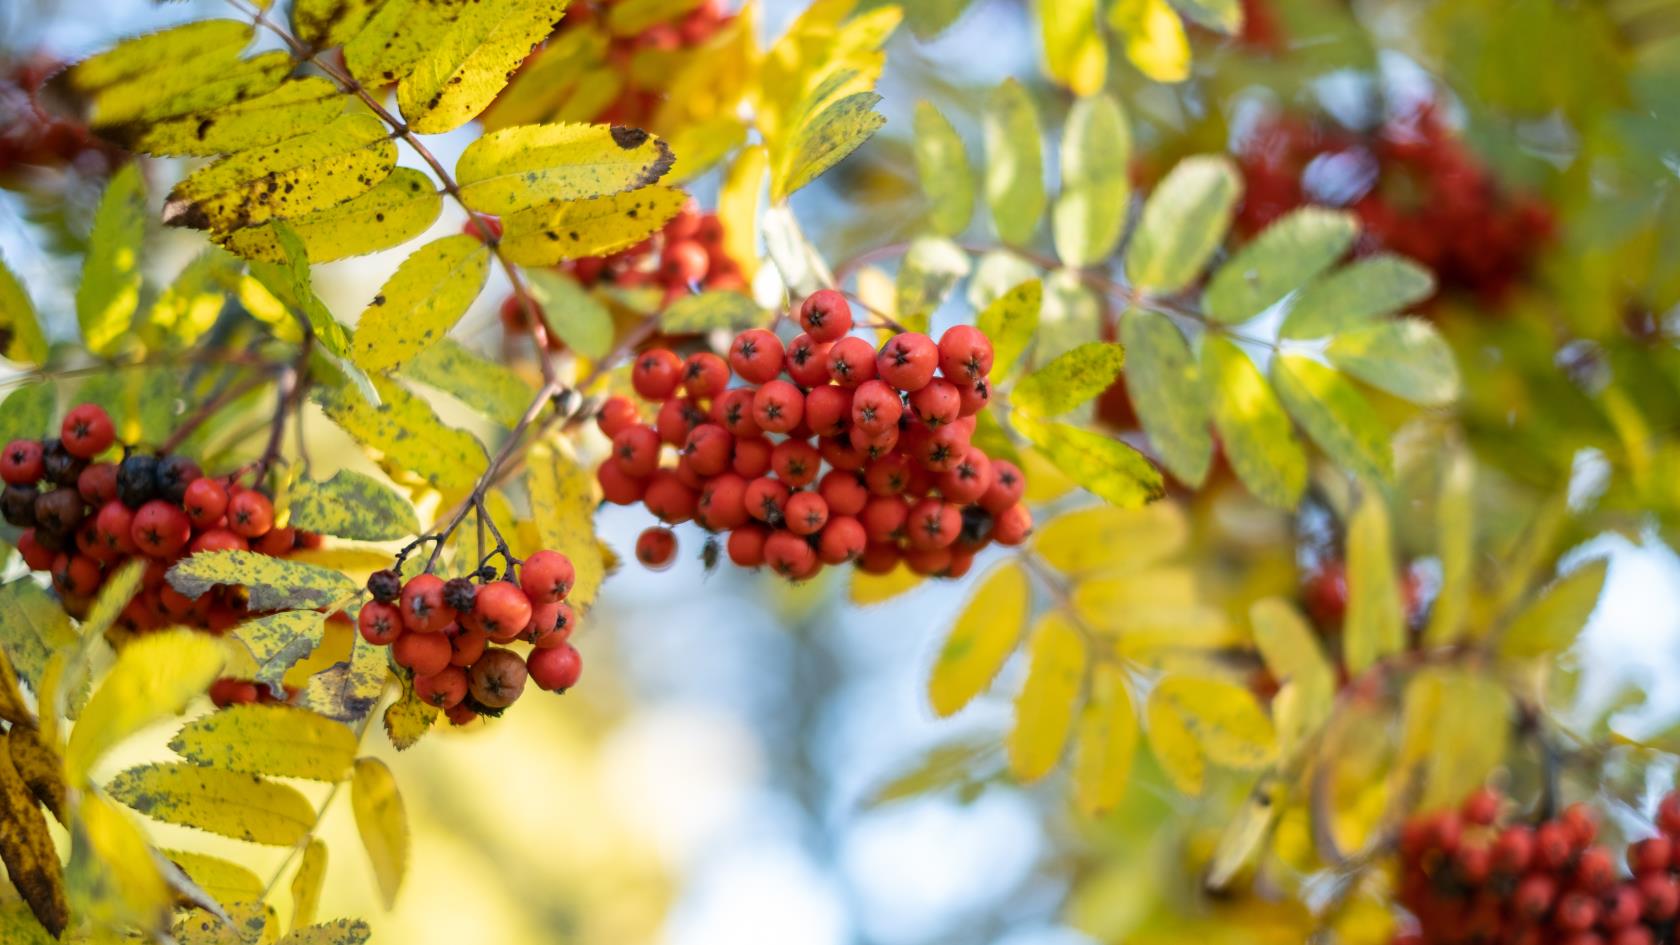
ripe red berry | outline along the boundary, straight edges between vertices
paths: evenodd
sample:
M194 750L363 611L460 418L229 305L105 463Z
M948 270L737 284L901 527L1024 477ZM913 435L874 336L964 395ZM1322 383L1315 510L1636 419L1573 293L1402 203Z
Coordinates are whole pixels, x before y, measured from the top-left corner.
M249 545L246 539L225 528L213 528L198 534L191 542L189 549L192 553L237 550L248 550Z
M1655 820L1658 829L1672 838L1680 835L1680 792L1668 792L1660 801L1657 810Z
M581 656L571 644L563 644L555 647L533 650L527 658L528 677L544 690L560 693L569 689L576 684L581 674Z
M183 498L183 508L194 526L202 529L213 527L227 511L230 500L225 486L221 481L208 477L202 477L191 482L186 488Z
M705 477L714 476L729 468L732 460L733 446L733 437L720 426L712 423L705 423L697 426L690 432L681 452L696 474Z
M854 390L824 383L811 389L805 398L804 421L814 434L825 437L835 436L844 432L849 422Z
M1572 841L1569 830L1562 822L1553 820L1540 825L1535 834L1535 861L1541 868L1552 871L1560 870L1568 861L1572 854Z
M680 448L694 428L707 420L707 415L693 402L685 399L673 397L662 404L655 420L655 427L661 441Z
M1644 902L1634 883L1622 883L1613 888L1604 899L1599 923L1606 929L1613 930L1628 928L1638 922L1643 912Z
M774 379L781 370L784 362L784 350L780 339L772 332L762 328L745 330L735 338L729 351L728 360L735 373L748 383L761 385Z
M390 645L401 635L404 629L401 611L392 604L373 601L363 606L358 616L358 628L363 638L369 643L382 646Z
M405 632L398 637L391 646L391 656L398 664L411 670L418 676L433 675L449 665L452 649L448 637L441 633L433 632L420 633L414 632Z
M535 647L551 647L558 646L567 640L575 628L576 616L571 606L563 602L553 602L535 606L531 620L523 636Z
M500 240L502 233L502 225L499 217L485 214L473 214L463 224L461 232L482 242L492 242Z
M649 511L668 524L679 524L692 518L697 508L698 493L680 480L674 472L659 469L650 479L644 498L644 502Z
M641 422L638 410L629 398L621 396L614 396L607 399L602 405L596 417L596 423L599 430L610 439L616 437L619 432L628 427Z
M876 359L877 376L899 390L913 392L927 385L932 379L939 360L939 349L927 335L914 332L906 332L895 336L883 346Z
M99 565L94 559L82 554L61 553L56 556L52 570L52 580L62 594L72 597L85 597L92 594L98 587L101 580L101 570Z
M959 417L969 417L977 414L984 409L990 403L990 386L988 381L981 380L971 383L957 385L959 397Z
M443 598L444 580L435 574L423 573L411 578L404 587L399 599L405 629L421 634L429 634L438 632L455 619L455 612L445 604Z
M1504 829L1497 837L1492 848L1494 869L1502 875L1517 875L1527 870L1533 856L1534 838L1531 829L1522 825L1514 825Z
M981 448L970 446L953 468L941 474L938 480L938 487L942 495L950 501L965 506L978 502L993 485L994 465Z
M726 544L726 551L732 563L739 567L748 568L755 568L764 564L765 546L770 531L763 526L748 524L735 529L730 534Z
M483 629L466 627L455 621L444 628L440 635L448 640L451 648L450 665L463 668L472 665L483 653L489 642L489 638Z
M975 382L986 379L993 365L994 352L991 343L984 333L970 325L957 325L947 330L941 337L938 344L939 365L942 374L953 381Z
M682 380L683 387L688 396L699 399L711 399L722 393L728 385L730 368L724 359L709 351L694 353L684 362Z
M227 510L228 526L234 532L249 539L262 537L273 527L274 515L272 504L267 497L256 491L247 489L229 498Z
M961 529L961 513L956 505L936 499L929 498L920 501L910 509L906 526L907 541L913 550L928 550L947 547L955 541Z
M811 492L801 492L791 495L784 510L785 526L796 535L805 536L814 534L821 530L828 521L829 511L826 503L819 494Z
M60 436L65 449L73 456L82 459L90 459L107 449L115 440L114 426L107 412L97 404L85 403L73 408L67 413L61 425Z
M956 386L943 378L936 378L909 396L910 405L915 417L931 428L936 428L956 421L959 417L961 406L961 398Z
M450 665L430 675L416 675L413 681L415 695L424 703L447 710L461 703L467 694L468 682L466 671L459 667Z
M757 436L737 438L734 445L734 456L732 462L732 471L748 480L764 475L770 469L773 446L767 439Z
M479 704L491 708L504 708L512 704L523 691L528 675L524 660L510 650L498 648L492 648L487 650L471 668L469 675L471 695Z
M828 505L832 516L856 516L861 513L869 497L869 492L858 473L841 470L831 470L822 477L817 489Z
M667 242L661 254L659 275L669 285L685 287L703 280L709 267L709 257L704 247L697 242L690 240L675 240Z
M818 450L803 439L790 439L774 446L771 455L771 467L779 478L791 488L800 488L814 481L821 467L821 456Z
M726 531L745 525L749 519L746 504L747 479L733 472L726 472L710 479L702 488L697 505L695 520L711 531Z
M133 538L134 512L121 502L113 499L102 505L95 519L96 533L100 543L113 553L124 554L131 554L138 550Z
M892 543L902 536L909 516L909 505L899 496L873 496L868 500L861 517L868 539L876 543Z
M762 476L747 482L744 499L748 514L755 519L779 526L783 521L783 511L788 500L790 490L786 484L774 478Z
M676 536L670 529L661 527L651 527L643 531L638 537L635 548L636 558L648 569L658 571L668 568L674 561L677 548Z
M213 704L220 709L233 705L256 703L260 695L256 684L250 681L230 678L221 678L212 683L207 693Z
M1675 917L1680 910L1680 882L1676 878L1665 873L1649 873L1635 878L1636 886L1643 900L1643 912L1646 918L1658 922L1664 922Z
M897 391L881 380L868 380L858 386L852 399L851 422L856 429L872 436L897 427L902 414L902 404Z
M952 559L952 551L948 548L936 548L908 549L903 554L903 559L907 567L915 574L927 576L943 575L948 569Z
M1461 805L1461 812L1465 821L1472 824L1483 826L1492 824L1498 816L1501 801L1499 793L1491 788L1483 787L1471 793Z
M1668 870L1673 853L1673 845L1667 837L1659 836L1639 840L1628 847L1626 856L1628 865L1633 874L1638 875Z
M624 474L633 478L643 479L649 476L659 467L660 438L654 428L639 424L622 429L613 439L613 459Z
M800 580L811 575L818 564L815 553L805 539L789 531L779 529L770 534L765 543L764 551L766 563L778 574L793 580Z
M1591 929L1598 919L1599 909L1597 901L1589 894L1579 891L1570 891L1565 893L1557 901L1553 921L1559 929L1572 932L1583 932Z
M1594 815L1583 803L1573 803L1564 808L1558 819L1568 828L1573 845L1579 848L1591 843L1596 836L1597 824Z
M714 400L711 415L712 419L737 438L755 437L761 433L753 414L753 404L755 389L742 387L725 391Z
M1512 907L1516 915L1529 922L1536 922L1544 918L1550 910L1557 893L1557 884L1551 876L1545 873L1530 873L1517 884L1512 895Z
M257 552L274 557L282 557L289 553L296 545L296 531L291 526L271 529L258 540L253 547Z
M563 600L570 592L575 580L575 571L571 561L565 554L545 549L532 554L522 565L520 573L522 589L534 604L543 604Z
M826 363L829 376L839 385L854 387L877 376L877 360L875 351L868 342L861 338L849 336L838 340L829 348Z
M841 292L831 289L823 289L807 297L800 308L799 319L801 326L818 342L833 342L848 334L853 326L853 317L849 304Z
M891 426L877 433L872 433L856 427L849 431L847 438L851 448L865 463L874 461L892 454L899 442L899 427Z
M800 425L804 411L804 396L795 384L779 379L771 379L762 383L753 396L753 421L764 431L776 433L788 433Z
M172 558L186 548L192 536L191 523L181 508L162 500L153 500L146 503L135 512L131 527L131 539L138 550L154 558Z
M911 454L928 470L934 472L945 472L955 467L965 455L970 444L967 431L960 424L951 424L932 430L919 440Z
M44 476L43 447L39 441L19 439L9 442L0 456L0 477L7 483L13 485L34 485Z
M863 553L867 543L867 536L863 526L857 518L847 515L837 515L830 518L821 531L818 549L818 557L824 564L837 565L854 560Z
M1609 850L1602 847L1591 847L1582 851L1576 862L1574 873L1576 886L1595 894L1605 893L1616 881L1616 870L1614 860ZM1666 870L1666 861L1663 866Z
M632 386L639 395L648 401L660 401L673 396L683 375L683 364L676 354L666 349L651 349L638 355L633 364L631 375Z
M478 589L472 613L478 626L484 630L493 641L502 642L502 638L513 639L526 628L532 616L532 604L519 587L505 580L487 583Z
M117 469L114 463L92 463L80 473L77 480L77 490L87 504L97 507L115 498L116 492Z
M816 341L809 334L801 333L789 344L786 351L784 368L789 377L801 387L814 388L829 382L827 362L829 343Z
M1011 507L995 517L991 534L994 541L1005 546L1015 546L1021 544L1032 532L1032 516L1023 503Z
M901 557L899 550L895 545L871 542L866 544L863 554L856 560L856 567L864 573L879 575L889 573L899 564Z
M56 556L56 552L42 545L37 539L35 528L24 529L20 535L17 544L19 551L25 562L32 570L42 571L50 568Z

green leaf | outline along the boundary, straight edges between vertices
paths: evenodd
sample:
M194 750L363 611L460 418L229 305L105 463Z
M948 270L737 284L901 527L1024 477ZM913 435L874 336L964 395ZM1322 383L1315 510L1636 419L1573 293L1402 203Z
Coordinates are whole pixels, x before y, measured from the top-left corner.
M402 376L444 391L485 416L510 429L517 424L535 393L530 386L508 367L492 361L446 337L406 363L401 370Z
M596 359L603 357L612 349L615 329L611 313L596 297L569 275L545 269L527 272L533 295L545 313L549 324L567 346L586 357Z
M1425 635L1426 643L1436 646L1451 644L1463 636L1474 584L1474 559L1475 513L1474 494L1475 474L1474 463L1465 449L1456 446L1450 452L1437 501L1436 514L1436 533L1441 572L1440 587L1430 608L1430 620Z
M1376 482L1387 482L1393 475L1392 451L1388 431L1383 421L1358 389L1339 373L1306 355L1281 354L1273 357L1271 374L1274 389L1290 414L1333 461L1358 477Z
M504 235L501 245L505 257L515 264L533 267L549 267L563 260L605 255L630 247L662 228L689 201L685 192L663 185L653 185L633 191L582 200L546 205L519 212L503 219Z
M170 749L195 764L260 775L337 782L347 775L356 754L357 736L349 727L306 710L282 704L269 705L245 704L204 715L186 724L170 742Z
M371 374L396 368L446 335L481 292L488 272L491 254L488 247L472 236L457 233L426 244L410 254L385 283L359 318L349 354L355 364Z
M966 229L972 215L975 184L962 139L948 121L930 101L922 100L916 104L912 142L912 149L922 190L930 203L929 220L935 232L953 238Z
M323 348L334 357L343 358L350 350L349 334L313 292L310 264L305 247L293 230L285 223L277 223L271 229L281 255L281 263L251 261L248 266L249 273L297 315L305 320Z
M1034 627L1028 646L1029 662L1026 679L1015 701L1015 723L1008 737L1007 744L1011 772L1022 781L1036 780L1049 772L1059 759L1072 727L1089 657L1084 640L1065 611L1053 610L1041 617Z
M339 604L359 591L356 583L344 575L325 568L247 551L230 550L196 553L178 561L166 572L169 583L179 593L196 599L217 585L241 586L247 589L250 610L271 611L293 608L323 608Z
M298 790L244 773L183 763L161 763L139 766L118 774L107 786L108 795L152 819L190 827L253 843L281 846L294 845L308 835L316 820L313 807Z
M1414 318L1403 318L1349 331L1333 337L1325 353L1331 362L1348 373L1373 386L1423 406L1444 406L1456 399L1459 391L1459 376L1452 350L1429 322Z
M1041 275L1039 268L1013 251L1005 249L994 249L986 252L979 257L973 274L968 281L965 295L971 307L978 311L986 308L1008 291L1027 281L1039 279Z
M409 857L409 831L404 805L394 777L384 762L374 758L360 758L355 762L352 779L352 805L359 832L372 864L385 906L388 910L393 904L405 874Z
M630 37L645 32L648 28L659 24L677 21L700 5L701 0L623 0L612 5L607 11L605 20L608 30L616 37Z
M0 260L0 333L6 340L0 351L8 360L26 365L41 365L47 360L49 350L34 306L28 294L14 273Z
M252 23L229 19L208 19L189 23L152 33L125 39L112 48L82 61L69 70L68 77L71 86L83 92L92 92L128 79L145 76L156 71L159 63L170 63L216 57L230 62L251 39L254 31Z
M99 203L76 297L77 317L85 345L94 355L111 355L128 336L139 301L143 278L140 269L140 253L145 234L146 211L144 185L137 164L129 163L112 176Z
M1028 614L1029 586L1025 572L1015 562L1005 562L989 573L978 586L950 629L936 659L927 683L929 701L935 713L942 717L954 715L988 687L1018 643Z
M340 117L319 130L267 147L238 152L192 173L173 188L163 208L163 223L223 233L275 220L297 218L359 196L387 178L396 164L396 147L384 125L370 114L360 113Z
M903 257L896 281L896 308L899 320L913 330L926 331L932 314L943 302L958 282L969 274L971 267L970 257L959 245L944 237L922 236L913 240Z
M536 45L549 36L564 13L568 0L484 0L468 13L457 18L444 35L426 49L409 74L398 82L397 100L405 120L413 130L427 135L452 131L477 117L499 94Z
M886 117L873 110L882 97L873 92L857 92L830 104L793 134L783 166L772 182L772 200L778 203L805 186L856 150L886 122Z
M346 389L315 388L313 394L325 414L364 446L378 453L386 471L394 476L416 477L440 489L469 489L488 460L482 445L470 433L444 425L428 403L390 380L378 377L371 379L382 403L375 407L356 392Z
M695 334L718 330L737 331L766 324L769 316L752 298L741 292L718 290L684 296L665 308L660 315L660 325L665 332L675 334Z
M1165 466L1177 479L1194 488L1204 481L1211 464L1214 444L1207 428L1212 419L1211 400L1201 377L1200 369L1179 329L1164 315L1135 308L1124 315L1121 322L1121 338L1131 362L1125 376L1127 390L1148 439Z
M1111 27L1122 37L1127 58L1143 75L1157 82L1176 83L1189 78L1190 51L1185 30L1177 14L1165 0L1112 0L1108 18Z
M1348 525L1347 557L1348 602L1343 632L1344 658L1350 673L1357 675L1382 658L1400 652L1405 644L1404 614L1392 544L1391 527L1386 503L1380 493L1367 491L1362 497Z
M344 45L361 31L383 0L293 0L290 11L290 20L296 37L307 44L318 47L331 47Z
M1107 49L1097 23L1098 0L1040 0L1036 4L1043 52L1042 65L1051 79L1078 96L1092 95L1100 91L1107 78L1108 66Z
M313 711L341 722L353 722L361 719L371 712L382 694L388 675L387 648L368 644L357 635L352 637L352 649L349 659L309 678L301 704Z
M311 610L292 610L243 621L233 630L233 635L246 647L256 664L255 682L266 685L275 698L284 698L284 675L319 646L325 631L326 614Z
M1004 242L1019 245L1030 243L1046 203L1043 169L1042 133L1035 107L1026 89L1012 77L1002 83L990 94L983 117L983 135L986 159L984 189L996 232Z
M1227 457L1243 483L1261 500L1281 508L1293 508L1305 487L1307 475L1306 456L1294 437L1291 421L1252 359L1232 342L1223 337L1209 335L1203 339L1202 372L1213 397L1213 419Z
M618 126L563 123L509 127L494 131L469 144L457 163L456 173L462 201L472 209L491 214L504 215L549 203L595 197L636 189L656 182L669 171L675 159L667 142L638 129Z
M287 221L304 247L310 263L323 263L391 248L420 235L438 218L443 199L424 172L410 168L397 168L374 188L348 200ZM285 263L288 257L277 236L278 223L240 229L218 239L230 251L248 259Z
M1130 196L1129 170L1132 140L1126 117L1118 100L1105 93L1077 101L1069 112L1061 146L1062 189L1052 210L1052 229L1058 255L1067 266L1083 267L1096 265L1107 259L1118 243L1126 219Z
M290 512L289 526L328 536L365 541L385 541L407 537L419 533L419 522L411 504L389 487L371 476L348 469L338 471L327 481L317 481L299 477L287 487L287 502Z
M90 698L71 734L64 756L66 779L81 790L94 766L115 746L148 725L183 712L190 701L200 696L225 665L223 655L215 639L183 629L142 635L123 649L116 663Z
M1199 276L1226 235L1241 188L1240 176L1227 158L1203 155L1187 158L1177 164L1146 201L1136 230L1130 239L1125 260L1126 275L1137 288L1167 295L1185 288Z
M1274 222L1215 272L1202 298L1206 313L1216 321L1235 324L1253 318L1333 265L1350 248L1359 231L1358 221L1351 213L1308 206L1295 210Z
M1436 287L1430 271L1401 256L1383 253L1357 260L1308 284L1295 299L1281 329L1282 337L1292 339L1314 338L1332 335L1397 312L1430 296Z
M1165 492L1159 471L1137 450L1120 440L1100 433L1064 424L1039 421L1026 414L1015 413L1011 420L1018 432L1028 438L1051 463L1076 483L1104 500L1121 507L1135 507L1162 497Z
M0 445L16 439L39 439L49 431L56 409L57 399L56 386L49 380L19 386L10 391L0 403Z
M972 4L973 0L914 0L904 5L904 16L909 27L918 40L925 42L936 37L961 17Z
M52 656L58 651L75 645L78 639L61 604L31 579L21 578L0 587L0 644L20 679L38 694L42 677Z
M1118 344L1094 341L1086 343L1065 353L1021 379L1010 396L1012 405L1046 417L1061 415L1089 401L1107 390L1120 375L1125 363L1124 349Z
M1597 605L1607 576L1608 560L1600 558L1586 563L1556 581L1511 620L1499 637L1498 648L1501 658L1517 660L1526 659L1561 652L1569 647L1585 625Z
M989 379L994 383L1006 377L1025 351L1037 330L1043 301L1043 283L1037 279L1030 279L1016 285L993 300L977 315L976 326L993 342L994 362Z

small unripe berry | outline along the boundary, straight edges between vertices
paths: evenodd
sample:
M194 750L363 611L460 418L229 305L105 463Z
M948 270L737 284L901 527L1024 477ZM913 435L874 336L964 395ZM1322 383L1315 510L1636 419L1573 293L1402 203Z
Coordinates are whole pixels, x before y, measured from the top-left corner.
M389 569L377 571L370 575L366 585L369 592L376 602L391 603L396 601L400 595L402 588L402 581L397 572Z

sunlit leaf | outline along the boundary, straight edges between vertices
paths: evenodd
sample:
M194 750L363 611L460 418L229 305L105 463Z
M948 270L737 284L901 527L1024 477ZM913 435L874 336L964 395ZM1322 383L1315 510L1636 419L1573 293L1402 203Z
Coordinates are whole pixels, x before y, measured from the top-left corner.
M1459 389L1459 374L1452 350L1431 324L1418 318L1404 318L1347 331L1332 338L1326 353L1331 362L1343 370L1373 386L1415 403L1427 406L1445 405L1457 398Z
M536 267L550 266L563 260L605 255L632 246L663 227L688 202L686 193L663 185L653 185L635 190L601 197L551 204L518 212L503 219L504 235L501 247L509 262Z
M1254 317L1334 264L1350 248L1358 232L1358 221L1351 213L1308 206L1290 212L1267 227L1214 273L1202 298L1206 314L1218 321L1235 324Z
M1130 238L1125 259L1126 274L1137 288L1160 293L1171 293L1183 289L1200 274L1224 238L1242 188L1240 177L1228 158L1203 155L1182 159L1146 199L1136 230ZM1166 0L1151 0L1164 7Z
M316 917L327 869L327 848L323 842L318 839L311 841L305 850L298 869L291 883L293 910L291 922L294 929L310 924Z
M1043 174L1042 133L1035 107L1026 89L1014 78L1002 82L990 95L983 117L985 156L984 190L998 236L1007 244L1026 244L1030 241L1044 210L1046 201Z
M1236 874L1251 863L1261 851L1263 844L1280 812L1285 791L1284 783L1273 777L1263 776L1256 784L1235 816L1224 828L1203 880L1209 888L1216 890L1225 888Z
M218 56L224 61L231 61L252 38L254 31L252 23L230 19L206 19L126 39L111 48L81 61L68 71L68 80L73 87L84 92L93 91L154 72L159 63L182 61Z
M323 568L293 562L254 552L231 550L196 553L180 560L168 572L168 580L177 592L196 599L217 585L242 586L248 590L250 610L271 611L294 607L328 607L347 599L358 591L356 584L340 574Z
M1122 507L1134 507L1162 497L1165 491L1159 470L1135 449L1118 438L1066 424L1039 421L1029 415L1017 413L1012 419L1017 431L1029 439L1047 459L1078 485L1109 502Z
M1430 609L1430 619L1424 638L1431 645L1448 645L1463 636L1474 580L1475 510L1473 496L1475 480L1474 463L1464 449L1454 449L1449 453L1436 508L1436 538L1441 570L1441 583Z
M324 413L364 446L379 453L388 472L415 476L441 489L468 488L483 469L487 459L483 447L470 433L443 424L430 404L393 382L377 377L372 380L382 402L375 407L354 391L317 389L313 392Z
M1608 559L1599 558L1582 565L1552 584L1537 598L1514 617L1499 636L1498 647L1500 655L1508 659L1525 659L1562 651L1572 644L1597 606L1608 571Z
M1428 270L1400 256L1380 253L1350 263L1317 279L1306 286L1292 303L1281 329L1283 338L1313 338L1336 334L1396 312L1431 295L1434 290L1434 278Z
M780 172L772 179L772 200L779 202L808 184L857 149L886 122L886 118L874 109L881 97L873 92L859 92L832 103L796 132Z
M1020 639L1028 611L1028 586L1026 574L1017 563L1005 563L993 570L978 586L951 629L940 649L928 681L928 696L935 713L941 716L954 714L987 688Z
M1281 509L1294 507L1306 485L1307 469L1306 456L1295 438L1290 419L1250 356L1224 337L1204 337L1202 368L1208 388L1213 394L1213 419L1226 455L1242 482L1260 499Z
M305 250L304 255L311 263L323 263L395 247L421 234L438 218L443 198L424 171L398 167L375 187L353 198L286 221ZM276 224L243 228L217 238L230 251L248 259L285 263L289 255L278 239Z
M536 270L528 273L533 294L546 316L547 323L568 347L589 358L603 358L613 347L614 327L612 316L604 304L569 275L548 270Z
M913 572L907 567L901 564L884 574L878 575L866 573L860 569L853 569L848 586L848 599L857 606L864 607L875 605L900 596L923 584L926 578Z
M421 700L410 685L406 687L401 697L386 707L382 721L388 737L394 747L401 751L414 746L430 730L440 714L437 708Z
M567 0L485 0L456 18L426 49L398 84L397 100L405 121L415 131L426 134L449 132L473 119L491 103L535 46L550 34L567 6Z
M328 923L318 924L295 930L276 941L273 945L363 945L371 936L371 929L364 920L339 919Z
M574 586L567 599L575 608L586 609L593 603L606 572L593 524L596 499L593 474L549 443L532 448L529 457L527 482L542 547L558 551L570 557L575 571Z
M1183 25L1166 0L1111 0L1108 17L1109 25L1122 37L1126 56L1142 74L1158 82L1179 82L1189 77L1190 52Z
M131 924L154 930L166 928L173 898L144 832L130 815L95 792L81 796L70 827L71 851L65 874L72 908L79 919L111 925Z
M1244 769L1259 768L1275 758L1275 735L1272 725L1252 692L1245 687L1220 679L1185 676L1169 676L1159 682L1150 694L1150 708L1178 715L1208 760L1223 766Z
M412 252L380 289L360 317L352 341L351 358L362 370L373 372L389 370L405 362L448 333L482 290L489 267L490 253L486 246L474 237L458 233L429 243Z
M1189 525L1183 510L1176 502L1161 501L1130 510L1101 505L1078 509L1061 514L1038 526L1032 541L1033 551L1049 565L1068 575L1137 569L1162 561L1181 550L1189 538Z
M290 527L329 536L365 541L393 540L419 533L419 523L411 503L374 477L344 468L323 482L301 477L287 485L286 496Z
M1042 64L1050 78L1077 96L1092 95L1101 89L1107 77L1108 66L1107 49L1097 25L1098 0L1040 0L1036 3L1042 46Z
M0 260L0 330L7 340L0 352L6 359L22 364L38 365L46 361L49 351L33 302L16 275Z
M1092 670L1090 695L1081 713L1072 772L1075 802L1088 814L1095 814L1116 806L1123 798L1128 784L1139 735L1139 724L1123 671L1112 663L1100 663Z
M18 675L33 691L39 692L41 680L49 660L56 651L75 645L78 639L60 603L32 580L26 578L12 581L0 588L0 644Z
M190 879L218 902L227 904L261 899L264 881L245 866L217 857L193 851L173 850L159 850L161 854L188 875Z
M401 375L443 391L506 428L515 426L536 392L509 367L493 361L449 338L444 338L406 363L401 370Z
M73 784L82 785L96 764L111 748L146 726L182 712L192 700L202 694L224 666L222 650L213 638L184 629L143 635L122 650L115 665L93 693L71 734L65 757L66 775Z
M342 779L348 772L355 755L357 739L354 733L345 725L300 708L284 705L245 704L232 706L188 722L170 743L170 748L190 762L254 774L333 782Z
M922 189L930 204L929 217L934 231L953 238L966 229L972 215L975 185L972 171L962 140L950 123L930 101L917 102L914 120L912 148Z
M112 176L99 203L76 295L76 313L85 346L96 355L110 355L127 338L141 298L140 249L145 236L146 209L144 183L137 164L129 164Z
M1052 211L1052 226L1056 249L1062 261L1069 266L1093 266L1105 260L1117 245L1127 214L1130 197L1129 167L1131 154L1131 136L1126 117L1118 101L1107 93L1078 100L1069 112L1061 146L1061 189ZM1052 2L1042 4L1043 9L1059 5Z
M1386 503L1380 494L1368 491L1361 499L1348 524L1347 545L1348 602L1343 632L1344 656L1349 672L1356 674L1362 672L1378 660L1400 651L1404 645L1404 614L1391 536L1392 531Z
M1049 772L1060 757L1072 727L1089 657L1084 640L1068 615L1060 610L1047 613L1035 625L1028 644L1029 665L1026 680L1015 701L1015 722L1007 741L1011 773L1023 781L1037 780Z
M183 763L146 764L120 773L106 787L111 797L158 821L193 827L247 842L283 846L295 844L308 834L316 822L315 810L297 789L247 774Z
M349 659L311 677L305 687L301 704L313 711L342 722L357 721L371 712L383 692L388 676L387 649L366 643L358 637L352 637L352 647Z
M390 909L400 888L408 865L410 841L408 824L403 802L393 775L383 762L374 758L361 758L356 761L352 777L352 804L359 833L374 870L384 904Z
M763 326L768 320L768 313L747 295L732 291L708 291L683 297L663 309L660 318L661 326L667 332L675 334L702 333L717 330L741 331L745 328Z
M1361 392L1338 372L1305 355L1282 353L1272 359L1271 379L1275 390L1288 412L1330 459L1356 476L1374 482L1387 481L1392 475L1392 451L1386 425Z
M674 158L666 141L636 129L619 126L562 123L501 128L478 139L468 146L457 163L456 172L464 204L481 212L503 215L553 202L589 198L631 190L656 182L670 170Z
M1119 344L1092 341L1081 345L1059 356L1021 379L1011 393L1011 405L1048 417L1061 415L1095 398L1109 388L1118 378L1125 364L1125 351Z
M976 326L993 342L994 360L989 378L994 382L1005 378L1031 342L1038 326L1043 297L1043 285L1038 279L1031 279L1020 283L999 295L981 310L976 318Z

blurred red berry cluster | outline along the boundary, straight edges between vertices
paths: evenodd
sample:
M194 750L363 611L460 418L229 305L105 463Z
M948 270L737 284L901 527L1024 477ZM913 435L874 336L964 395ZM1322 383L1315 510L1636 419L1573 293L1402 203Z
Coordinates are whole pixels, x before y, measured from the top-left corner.
M606 59L621 82L618 94L592 120L596 122L646 127L659 108L664 96L663 88L656 82L664 77L664 70L639 69L634 66L638 54L643 52L672 53L701 45L735 17L728 10L728 0L702 0L695 8L673 21L652 24L639 32L627 35L616 35L609 29L604 31L607 37ZM610 18L612 9L633 0L596 0L571 4L548 45L552 47L568 32L604 23Z
M74 167L88 174L103 175L118 163L121 153L95 138L84 123L53 115L43 103L43 91L48 79L64 66L61 62L42 56L35 56L23 61L0 66L0 136L0 186L17 170L24 167Z

